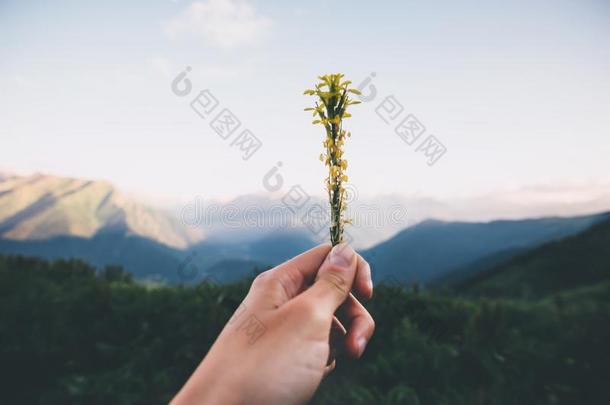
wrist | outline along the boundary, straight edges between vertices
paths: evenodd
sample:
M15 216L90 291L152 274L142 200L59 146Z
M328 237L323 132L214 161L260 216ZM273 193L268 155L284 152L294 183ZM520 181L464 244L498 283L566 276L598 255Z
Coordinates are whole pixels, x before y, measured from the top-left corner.
M172 402L171 405L203 404L207 405L226 404L230 405L235 404L242 404L246 402L242 395L241 386L237 380L237 370L229 371L224 363L217 360L209 353L204 359L181 391Z

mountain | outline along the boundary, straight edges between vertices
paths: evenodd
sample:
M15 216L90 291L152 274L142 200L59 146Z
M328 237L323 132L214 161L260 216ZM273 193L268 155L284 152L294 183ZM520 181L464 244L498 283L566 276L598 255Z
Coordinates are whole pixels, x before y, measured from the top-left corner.
M46 259L77 258L85 260L99 267L110 265L119 264L139 279L150 279L163 280L171 282L181 281L177 270L180 263L181 252L175 249L146 238L133 235L127 235L122 232L108 232L99 232L90 238L85 238L70 236L58 236L46 239L24 241L0 239L0 253L41 257Z
M431 287L439 288L448 287L453 287L460 284L466 280L490 270L516 256L529 250L529 247L517 247L519 248L508 249L497 252L476 260L462 268L458 268L440 276L432 279L428 284Z
M31 176L11 176L0 180L0 238L11 240L45 240L60 236L90 238L103 231L112 230L153 240L165 245L177 248L183 248L204 238L202 230L184 226L173 216L169 213L137 203L127 198L107 182L35 174Z
M244 259L225 259L227 260L222 260L207 270L205 278L212 282L221 283L226 283L235 282L247 277L253 277L258 273L265 270L270 267L255 261Z
M303 231L285 230L264 233L257 239L246 241L224 241L207 240L189 248L191 268L197 271L190 271L198 276L190 276L195 280L201 278L212 276L221 281L230 281L242 277L252 275L254 270L271 267L281 263L313 247L317 244Z
M252 275L256 269L265 269L278 264L314 246L314 243L303 234L287 232L279 235L267 235L248 243L233 243L203 242L186 250L175 249L150 239L113 231L103 231L90 238L60 236L42 240L21 241L0 239L0 253L41 257L46 259L79 258L87 261L98 267L116 264L121 265L137 279L143 279L184 283L192 283L207 279L218 282L228 282Z
M530 249L543 243L576 234L587 229L596 223L610 216L608 213L603 214L566 218L547 218L509 221L502 220L483 223L447 222L428 220L405 230L389 240L362 253L372 264L375 280L394 280L404 282L417 282L426 284L439 279L486 258L488 261L493 254L505 254L501 261L511 256L510 252L517 253L522 249ZM492 265L498 263L491 260Z
M217 206L207 201L180 210L180 216L133 201L106 182L43 175L21 176L7 174L0 176L0 253L18 253L49 258L82 258L97 265L120 264L140 279L157 279L180 282L192 282L214 275L223 280L251 274L254 269L273 266L314 246L319 238L306 225L319 230L319 235L327 235L325 224L305 223L318 218L304 216L313 205L325 203L312 197L307 205L294 212L282 202L262 196L243 196L227 204ZM391 279L406 282L416 281L428 284L450 282L455 283L495 267L516 255L546 242L578 233L587 229L605 215L591 215L582 217L495 221L483 223L429 220L401 231L390 239L362 252L372 264L375 280ZM358 246L357 240L368 244L403 227L406 216L405 206L398 197L375 200L374 205L359 199L356 191L348 215L356 224L346 230ZM414 207L409 206L409 212L430 210L444 212L447 207L420 197Z
M525 298L538 297L546 294L593 285L605 281L610 281L610 218L594 225L582 233L557 241L550 242L512 258L506 262L490 270L472 277L459 285L459 290L472 294L490 296L505 296Z
M107 182L58 177L37 174L28 177L7 175L0 179L0 253L37 256L49 259L66 258L81 258L99 267L118 263L139 279L157 279L172 282L194 282L213 273L220 280L231 280L251 273L254 269L277 264L313 246L314 242L304 230L283 230L261 231L247 238L203 239L207 229L187 226L170 213L131 201ZM195 266L196 272L184 272L186 261L190 269Z
M285 261L317 245L306 232L285 232L274 232L267 235L258 240L254 241L250 244L249 249L253 258L258 261L265 261L277 264Z
M138 278L157 278L171 281L176 280L175 270L180 261L180 249L198 239L201 235L184 227L167 213L133 202L124 196L107 182L86 180L37 174L30 176L4 176L0 181L0 252L36 256L52 259L59 258L81 258L101 267L112 264L121 264Z
M250 241L260 238L261 234L280 232L290 229L308 234L310 239L327 240L329 224L327 200L313 196L304 197L303 206L293 207L286 195L273 197L266 195L251 194L240 196L232 200L225 202L196 198L179 209L186 224L202 227L207 235L217 241L229 242L240 241ZM407 226L411 217L407 218L407 206L411 210L418 206L427 206L434 211L435 203L430 199L411 199L407 201L398 197L384 196L371 200L359 199L356 192L349 202L345 215L353 221L348 231L355 248L360 249L369 247L396 234Z
M346 228L355 249L368 249L396 235L407 227L432 218L444 221L483 222L497 219L516 220L545 217L571 217L606 211L610 206L610 184L561 184L525 187L517 189L445 200L418 194L405 195L401 194L378 195L373 198L367 197L351 183L347 189L349 194L346 216L352 220L352 225ZM290 191L276 194L251 194L239 196L232 200L220 202L197 197L178 209L184 214L185 223L202 226L206 234L213 238L231 242L238 239L247 241L259 238L260 234L287 228L300 228L310 233L317 232L319 236L326 237L328 225L318 226L315 215L306 215L317 212L311 208L321 207L325 210L328 205L326 198L319 198L313 195L309 196L301 209L295 211L284 203ZM312 225L310 231L307 225Z

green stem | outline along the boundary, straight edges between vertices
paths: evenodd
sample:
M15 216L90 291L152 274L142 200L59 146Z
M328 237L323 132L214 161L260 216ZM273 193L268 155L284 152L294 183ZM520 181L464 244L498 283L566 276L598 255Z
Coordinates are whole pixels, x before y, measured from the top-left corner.
M331 203L331 225L330 229L331 241L332 247L342 242L343 228L341 218L341 200L340 195L341 179L339 178L334 181ZM331 124L331 133L334 145L336 146L338 135L338 124ZM331 161L333 166L337 166L338 162L336 154L331 154Z

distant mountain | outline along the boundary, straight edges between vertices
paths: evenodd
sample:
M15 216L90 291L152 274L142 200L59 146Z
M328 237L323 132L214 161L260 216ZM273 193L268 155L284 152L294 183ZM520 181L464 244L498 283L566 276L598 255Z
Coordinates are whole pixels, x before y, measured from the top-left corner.
M314 243L301 234L271 234L253 242L233 244L210 242L204 242L185 250L175 249L152 240L133 235L128 235L122 232L106 231L95 234L92 238L83 238L71 236L59 236L42 240L32 240L24 241L0 239L0 253L40 257L48 259L71 258L80 258L100 267L113 264L120 264L136 278L163 281L174 283L193 283L208 278L216 282L234 281L254 274L255 269L265 269L278 264L312 247Z
M251 257L258 261L276 264L283 262L317 245L308 234L302 231L288 232L283 232L273 232L265 236L258 240L252 242L249 246Z
M170 213L134 202L106 182L38 175L25 177L6 175L0 179L0 253L29 255L52 259L59 258L81 258L98 266L120 264L137 278L158 279L173 282L194 282L214 271L219 280L231 280L237 277L251 274L255 267L275 265L313 246L314 242L303 229L263 230L246 238L202 239L206 229L188 226ZM184 261L190 266L196 266L197 272L184 274Z
M203 234L183 226L168 213L142 205L128 199L107 182L86 180L37 174L28 177L9 175L0 178L0 252L10 254L21 254L52 259L59 258L81 258L101 267L110 264L120 264L138 278L161 279L169 281L177 281L176 269L181 259L181 249L200 239Z
M235 242L223 241L205 241L193 246L189 250L192 264L198 269L198 276L203 274L216 277L220 280L233 279L239 276L247 276L252 274L255 268L265 268L277 265L313 247L316 243L304 231L285 230L265 233L256 240ZM229 278L225 277L223 267L232 274Z
M40 257L48 259L69 258L80 258L100 267L113 264L119 264L139 279L153 279L174 282L181 281L178 270L182 255L180 251L149 239L120 232L99 232L91 238L85 238L69 236L58 236L42 240L18 241L14 240L0 239L0 253L7 254L17 254Z
M595 215L566 218L547 218L509 221L503 220L484 223L446 222L432 220L426 221L405 230L389 240L362 253L372 263L374 278L378 280L395 280L403 282L417 282L426 284L439 279L486 258L490 260L491 255L504 253L501 262L522 249L529 249L549 241L562 238L582 232L601 220L608 218L610 214ZM490 264L497 264L492 260Z
M90 238L103 231L111 230L150 239L174 248L183 248L203 238L203 230L186 227L169 213L137 203L125 197L110 184L103 181L93 181L36 174L28 177L12 176L0 180L0 238L12 240L45 240L60 236Z
M0 253L42 257L47 259L68 258L81 258L99 267L112 264L120 264L138 279L148 279L171 282L192 283L207 278L221 282L234 281L243 277L252 275L256 269L264 269L278 264L314 246L314 243L303 234L287 232L276 235L266 235L257 240L246 243L203 242L184 250L173 248L159 243L150 239L115 231L102 231L89 238L61 236L40 240L21 241L0 239Z
M225 283L238 281L246 277L253 277L258 273L267 269L269 266L251 260L241 259L226 259L217 263L207 270L205 278L209 279L209 281L219 283Z
M317 217L304 215L316 204L327 206L325 202L312 197L306 205L298 209L264 196L243 196L229 203L216 206L210 202L180 210L180 215L138 203L126 197L107 182L44 175L20 176L5 174L0 176L0 253L18 253L49 258L79 257L97 265L120 264L137 277L182 282L193 282L213 274L222 280L250 274L256 268L273 266L314 246L321 237L327 235L326 225L314 222ZM572 235L587 229L604 216L593 216L506 221L496 221L485 223L426 221L400 232L390 239L363 252L373 265L374 277L378 281L388 277L405 282L417 281L428 284L445 280L455 283L495 267L517 254L546 242ZM448 215L448 206L423 197L410 200L414 204L409 205L399 196L382 198L371 202L359 201L356 191L348 213L356 224L346 229L356 246L367 245L383 237L388 237L406 225L407 207L411 218L431 212Z
M512 258L505 263L483 273L476 275L465 281L459 286L459 290L473 294L489 296L505 296L525 298L537 298L542 295L596 284L605 281L610 281L610 218L594 225L584 232L561 240L548 243Z
M240 241L250 241L261 238L261 234L268 234L274 232L282 232L288 229L308 234L310 238L318 240L328 239L329 218L323 215L317 216L318 212L328 212L328 200L312 196L305 199L302 206L292 207L288 198L285 202L283 196L276 197L255 194L240 196L228 202L221 202L197 198L179 209L186 222L194 226L201 226L209 237L217 241L229 242ZM412 209L417 206L436 207L434 201L427 199L410 199L408 202L398 197L382 197L371 200L358 199L356 194L349 202L345 215L353 221L347 230L354 246L359 249L369 247L394 235L409 225L412 218L407 215L407 206L410 214Z

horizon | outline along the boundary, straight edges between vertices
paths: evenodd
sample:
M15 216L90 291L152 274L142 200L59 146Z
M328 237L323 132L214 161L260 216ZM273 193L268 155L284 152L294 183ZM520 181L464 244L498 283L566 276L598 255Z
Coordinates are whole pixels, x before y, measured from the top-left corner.
M416 210L416 215L401 213L400 217L405 221L403 227L398 230L407 228L427 220L435 220L447 222L461 222L482 223L494 221L588 216L610 212L610 188L599 184L595 186L583 186L575 184L558 188L545 186L528 186L460 197L452 199L444 199L438 196L419 194L408 195L395 193L368 195L361 193L357 186L347 185L354 193L350 200L352 214L361 215L360 210L366 210L372 207L400 207L406 211ZM181 211L201 203L208 213L213 207L234 206L239 207L241 211L254 207L271 210L276 205L286 207L282 201L292 192L263 192L239 195L225 199L199 195L185 201L174 200L170 201L156 200L120 187L106 179L94 179L39 172L25 173L0 169L0 183L12 177L27 178L38 176L48 178L65 179L106 184L133 202L148 207L167 211L180 220L183 225L190 226L181 216ZM324 204L324 196L312 194L307 196L311 201Z
M110 182L79 178L69 178L37 173L29 178L0 171L0 203L5 208L0 222L7 226L2 235L5 241L50 241L62 236L81 238L92 242L106 230L113 229L112 211L119 215L128 233L161 243L185 253L203 243L222 246L245 246L284 234L303 243L324 243L325 209L327 202L322 198L297 193L298 199L294 199L294 189L282 196L275 194L243 195L229 201L221 201L198 197L184 204L165 207L133 198ZM595 201L585 200L575 204L558 203L556 197L539 199L538 204L523 205L515 202L521 194L490 195L457 201L443 201L424 196L381 196L370 198L359 195L356 188L344 215L353 222L346 229L346 236L356 249L371 249L393 240L405 231L423 223L432 222L454 225L486 225L496 223L526 224L530 221L541 224L549 220L589 221L596 217L607 216L610 211L610 193L606 192Z

